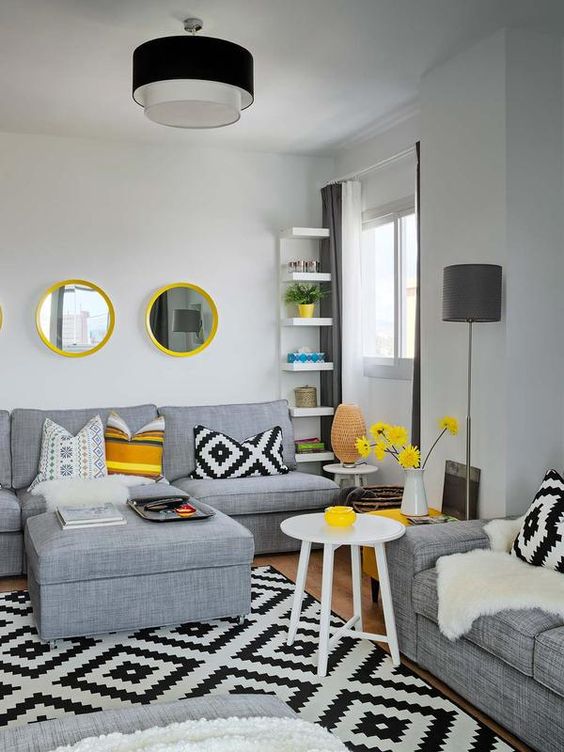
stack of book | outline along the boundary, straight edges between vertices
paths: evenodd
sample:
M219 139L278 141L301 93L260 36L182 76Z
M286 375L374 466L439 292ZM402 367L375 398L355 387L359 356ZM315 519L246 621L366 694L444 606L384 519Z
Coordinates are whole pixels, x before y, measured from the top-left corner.
M126 525L126 519L111 502L106 504L88 507L80 506L62 506L57 508L55 512L59 523L63 529L69 529L88 528L105 526Z
M310 453L325 452L325 443L316 437L314 438L300 439L295 441L295 446L296 452L300 454L305 453Z

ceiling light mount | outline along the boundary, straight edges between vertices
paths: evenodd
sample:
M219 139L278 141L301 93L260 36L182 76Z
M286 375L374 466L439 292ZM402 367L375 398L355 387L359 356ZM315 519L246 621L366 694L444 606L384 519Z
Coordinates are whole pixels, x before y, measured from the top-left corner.
M168 126L184 128L213 128L225 126L238 121L242 110L250 106L254 100L254 64L252 55L248 50L230 41L197 35L203 26L201 19L189 18L184 21L184 28L190 35L158 38L146 42L135 49L133 56L133 99L144 108L145 115L152 121Z
M202 30L203 26L203 21L198 18L192 17L184 20L184 30L189 33L194 34Z

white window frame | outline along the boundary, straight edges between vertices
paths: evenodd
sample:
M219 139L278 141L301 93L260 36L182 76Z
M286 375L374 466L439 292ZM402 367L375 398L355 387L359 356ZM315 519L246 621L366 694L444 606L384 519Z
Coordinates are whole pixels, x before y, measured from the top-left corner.
M363 356L363 375L372 378L381 378L399 380L412 380L413 372L413 358L397 357L402 350L402 342L405 336L405 317L402 308L402 293L404 285L404 277L403 260L401 251L402 243L402 227L401 218L415 212L415 198L411 196L381 207L367 210L362 213L362 231L392 222L395 226L394 237L394 281L395 297L394 350L395 356L391 358L373 357Z

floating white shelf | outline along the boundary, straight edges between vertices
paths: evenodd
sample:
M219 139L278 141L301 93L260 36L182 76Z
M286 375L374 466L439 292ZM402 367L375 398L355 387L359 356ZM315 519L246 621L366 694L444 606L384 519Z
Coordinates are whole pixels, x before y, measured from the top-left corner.
M284 282L331 282L331 273L315 272L287 272L286 276L283 279Z
M282 370L291 372L310 371L332 371L334 367L333 362L319 362L315 363L311 362L302 363L300 362L296 363L283 363Z
M333 318L324 318L314 317L310 318L302 317L296 317L292 318L288 318L282 319L282 326L306 326L310 327L321 326L332 326L333 322Z
M319 239L328 238L330 234L329 230L325 228L295 227L292 227L281 230L280 235L280 239Z
M325 451L326 452L298 453L296 455L296 463L303 463L324 462L332 460L335 458L333 452Z
M292 407L290 409L290 413L293 418L311 417L326 416L330 416L334 414L334 407L326 407L304 408Z

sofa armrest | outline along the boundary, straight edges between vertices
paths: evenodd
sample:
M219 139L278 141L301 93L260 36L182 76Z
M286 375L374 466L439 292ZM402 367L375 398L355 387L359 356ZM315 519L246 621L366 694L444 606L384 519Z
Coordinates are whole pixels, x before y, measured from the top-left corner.
M419 572L434 567L439 557L456 553L461 553L477 548L489 548L489 539L483 531L485 521L475 520L432 525L410 526L403 537L387 544L386 549L400 650L409 658L415 661L417 654L417 619L412 603L412 588L414 576Z

